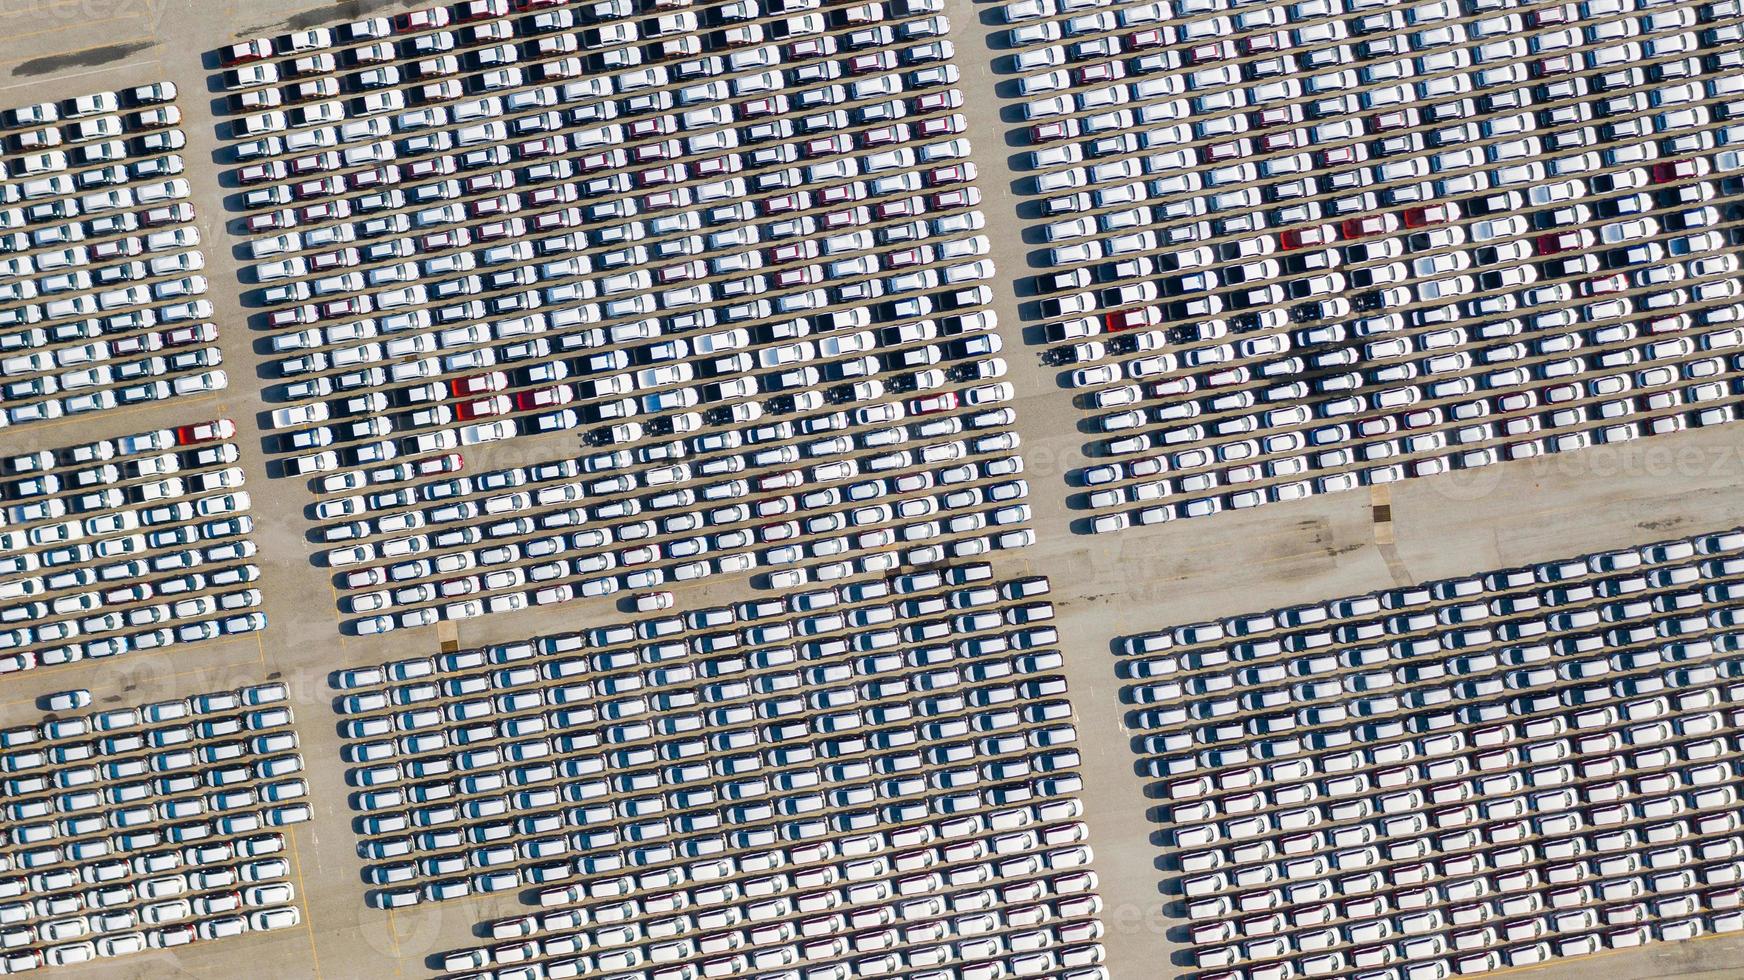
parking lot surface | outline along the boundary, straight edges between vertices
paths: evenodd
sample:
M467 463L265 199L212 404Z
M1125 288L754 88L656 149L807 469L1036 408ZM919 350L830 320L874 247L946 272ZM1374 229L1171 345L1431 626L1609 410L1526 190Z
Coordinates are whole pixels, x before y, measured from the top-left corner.
M189 0L116 4L113 11L49 1L0 12L0 26L10 27L8 50L0 58L0 105L21 106L168 81L175 83L187 144L182 153L209 283L206 294L230 386L220 390L0 430L0 446L8 457L224 418L233 420L249 496L265 631L178 646L172 656L145 649L96 665L85 662L45 666L6 677L0 722L13 726L41 724L44 699L89 690L94 712L282 681L294 711L308 787L309 820L281 828L300 921L295 926L167 950L152 949L95 964L55 968L65 976L235 976L240 969L268 961L279 976L427 976L448 973L449 956L481 948L526 956L527 943L548 962L573 957L563 951L600 933L602 922L576 922L573 909L608 906L639 924L667 920L666 889L608 898L623 875L602 875L602 893L543 908L529 886L384 910L366 903L379 886L363 878L371 862L359 856L359 788L348 784L347 748L335 671L523 645L529 637L571 635L604 624L657 619L881 578L859 574L773 589L761 576L786 566L678 579L630 594L648 603L641 613L625 590L484 616L451 617L446 628L397 628L384 635L358 636L359 624L377 613L353 612L322 555L338 546L310 530L337 523L307 511L315 501L338 501L458 478L573 464L620 447L582 444L582 434L610 426L594 422L425 454L433 468L454 453L462 457L458 471L422 474L396 469L401 457L287 480L279 464L287 458L365 443L338 435L332 445L290 452L276 439L312 425L276 426L273 411L293 406L280 391L279 359L264 338L279 332L260 325L271 310L305 303L268 303L251 242L285 232L249 232L237 222L264 210L246 207L228 125L238 117L221 85L217 52L236 42L342 25L358 18L398 15L416 6L405 2L318 5L272 2L197 4ZM1732 426L1713 426L1399 482L1108 535L1084 535L1082 499L1069 504L1061 485L1069 472L1086 468L1084 414L1061 389L1060 368L1030 358L1047 347L1025 337L1047 321L1033 315L1034 276L1046 274L1030 231L1037 226L1022 124L999 117L1010 98L1007 29L997 5L947 1L936 15L948 18L963 105L942 116L963 115L983 218L988 258L996 265L984 309L997 315L1001 352L1015 416L1002 424L1022 442L1005 455L1023 460L1033 545L941 560L945 568L986 561L1000 582L1046 574L1077 746L1082 808L1101 905L1103 967L1116 977L1190 974L1192 965L1161 965L1192 948L1179 930L1189 923L1180 904L1161 889L1180 875L1156 862L1167 850L1146 778L1136 771L1113 638L1235 615L1648 543L1737 525L1735 488L1744 475ZM1518 969L1524 975L1563 976L1572 968L1641 976L1734 976L1741 944L1721 935ZM796 912L765 932L737 923L757 951L785 946L779 923L800 921ZM731 896L716 890L706 911L752 905L765 912L777 896ZM323 492L326 476L379 473L378 483ZM932 945L924 928L897 934L905 951ZM344 401L370 392L316 400L341 409L331 420L348 425ZM801 417L797 414L704 428L723 431ZM1022 882L1007 901L1037 904L1035 891ZM1024 925L993 933L1035 942ZM836 564L809 556L793 564L809 570ZM441 607L466 597L449 597L395 612ZM798 905L837 886L788 895ZM940 915L974 918L980 911L946 907ZM902 834L927 833L919 823L886 828ZM335 65L335 79L370 69ZM557 584L579 584L606 573L588 573ZM980 434L966 429L946 443ZM413 62L392 63L409 76ZM711 274L697 285L727 282ZM875 241L869 255L891 250Z

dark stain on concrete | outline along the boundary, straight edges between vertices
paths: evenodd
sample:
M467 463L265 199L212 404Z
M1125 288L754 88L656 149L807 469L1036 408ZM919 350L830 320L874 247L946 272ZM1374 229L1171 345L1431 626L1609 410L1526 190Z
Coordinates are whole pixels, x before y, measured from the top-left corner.
M364 19L394 7L409 8L419 6L424 0L341 0L334 4L299 13L276 23L251 27L237 32L236 37L249 38L282 34L339 22L350 22Z
M129 57L156 45L156 41L136 41L99 47L34 59L19 64L12 71L13 76L36 76L50 74L71 68L90 67L102 65Z

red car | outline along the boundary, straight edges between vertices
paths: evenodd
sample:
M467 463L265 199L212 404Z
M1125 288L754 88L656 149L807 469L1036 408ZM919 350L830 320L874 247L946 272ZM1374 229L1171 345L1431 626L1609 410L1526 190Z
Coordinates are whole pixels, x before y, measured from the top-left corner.
M930 195L927 202L930 211L944 211L964 207L975 207L981 202L978 189L970 187L941 191Z
M478 226L476 240L482 242L495 241L505 238L516 237L525 234L525 221L518 217L512 217L507 219L495 221Z
M1159 321L1155 308L1146 307L1109 312L1104 315L1104 329L1109 332L1118 332L1150 326Z
M636 119L628 126L628 134L630 139L643 139L651 136L662 135L669 135L675 132L675 125L669 116Z
M1578 236L1567 232L1561 233L1550 233L1538 236L1536 240L1536 252L1540 255L1548 255L1557 254L1569 249L1578 247L1580 243Z
M637 172L633 178L637 186L644 188L660 187L669 184L681 182L686 178L687 170L682 164L674 163Z
M946 109L961 108L963 99L960 92L954 89L927 93L915 96L912 101L914 115L925 115Z
M373 309L373 302L369 296L357 295L328 301L318 305L320 319L333 320L366 315Z
M919 248L908 248L889 253L884 258L884 265L886 269L893 270L924 264L929 257L930 253L923 253Z
M1299 112L1292 112L1292 107L1282 106L1276 106L1251 113L1250 120L1253 128L1266 128L1287 125L1298 120Z
M1123 63L1117 62L1099 62L1081 66L1072 70L1078 85L1105 84L1119 79L1125 75Z
M1280 50L1281 46L1278 34L1269 33L1248 36L1241 39L1238 44L1244 55L1252 55L1268 53Z
M1279 152L1297 148L1300 144L1295 130L1286 130L1264 134L1260 138L1260 146L1263 152Z
M511 410L511 402L507 395L493 395L480 399L456 403L454 407L456 421L465 422L504 414Z
M1186 53L1185 62L1190 65L1194 65L1223 60L1233 54L1232 46L1222 41L1203 44L1192 47Z
M711 157L696 161L692 166L693 174L698 177L710 177L723 176L741 170L743 165L740 158L734 154L729 156Z
M421 237L419 241L419 248L427 253L463 247L471 243L472 237L470 230L464 227L457 227L430 233Z
M437 7L423 10L412 11L401 14L395 18L396 31L411 31L432 29L444 27L450 22L450 14L446 8Z
M463 468L464 464L463 457L456 452L419 460L414 464L419 476L427 476L457 472Z
M160 334L154 332L121 337L110 343L111 356L128 356L160 349L164 346L164 340Z
M739 118L745 120L779 114L786 111L786 102L783 97L779 102L773 97L765 97L744 103L739 106Z
M684 155L682 146L677 139L668 139L639 145L631 149L631 155L635 162L639 164L662 160L675 159ZM616 164L609 164L604 169L611 169Z
M977 169L971 161L962 162L934 168L923 173L923 180L926 186L933 187L973 181L976 177Z
M451 397L462 398L496 392L507 386L508 380L506 373L498 371L474 376L451 379L449 385Z
M351 189L361 189L376 186L390 185L399 182L399 168L395 165L390 164L369 170L361 171L347 175L346 182Z
M299 221L307 223L336 220L349 217L351 210L350 201L343 199L331 201L321 201L298 209L297 216Z
M857 182L852 184L843 184L826 187L819 191L816 196L818 203L824 206L831 206L861 199L865 196L862 185Z
M286 172L284 164L280 161L272 160L246 165L237 171L238 182L245 185L250 185L282 179Z
M927 415L952 410L958 406L959 400L957 392L945 392L912 399L909 406L909 412L913 415Z
M914 217L921 213L922 203L919 198L911 197L881 202L874 206L874 212L879 220L891 220Z
M815 242L807 239L785 243L770 247L767 253L768 261L771 265L804 260L815 257L819 252Z
M1308 247L1327 245L1332 238L1328 226L1308 226L1310 227L1288 229L1279 236L1282 249L1288 251Z
M1457 219L1460 213L1457 205L1448 203L1407 208L1403 213L1404 224L1408 228L1418 228L1450 222Z
M354 248L344 248L317 254L310 257L308 261L310 270L316 272L326 272L346 266L358 264L358 251Z
M1216 164L1246 156L1251 155L1251 150L1246 139L1238 139L1203 146L1200 151L1203 162L1210 164Z
M1031 126L1029 133L1031 143L1036 144L1076 137L1080 132L1080 125L1076 119L1062 119L1039 123Z
M565 383L548 387L517 392L513 397L515 408L524 411L560 407L574 400L573 388Z
M672 191L659 191L642 196L639 201L644 210L663 210L680 207L684 202L679 195Z
M166 346L183 346L196 343L209 343L216 339L216 327L210 323L202 323L175 327L161 332L161 341Z
M187 202L178 202L173 204L148 209L140 215L140 220L142 227L155 227L168 224L191 221L194 216L193 206Z
M337 175L299 182L292 187L293 196L298 199L309 199L343 193L344 189L344 181Z
M1160 29L1147 29L1133 33L1126 38L1125 47L1130 50L1140 50L1155 47L1167 46L1168 40Z
M1414 113L1408 109L1401 109L1377 114L1371 117L1369 124L1371 133L1379 133L1410 128L1415 125Z
M825 214L818 224L826 231L834 231L844 227L848 227L860 225L867 223L869 219L869 210L863 206L830 212Z
M259 232L273 230L279 230L295 226L298 222L295 213L287 209L278 211L258 213L248 216L243 223L249 232Z
M293 159L289 165L291 173L298 176L341 169L342 165L341 159L337 153L332 151L324 151Z
M1584 60L1578 62L1574 56L1563 54L1540 59L1529 64L1528 69L1532 77L1539 78L1570 73L1584 67Z
M189 445L204 442L232 438L235 433L234 423L226 418L212 421L181 426L174 430L177 445Z
M1366 150L1358 146L1339 146L1316 151L1314 155L1319 166L1326 167L1341 166L1358 163L1367 159Z
M762 211L765 216L772 216L798 210L809 209L811 205L809 192L791 192L791 193L767 199L762 203Z
M272 41L268 39L256 39L235 44L225 49L221 57L220 63L222 67L231 67L272 57L275 54Z
M947 116L930 118L922 121L917 128L923 137L931 137L956 134L963 132L966 125L966 118L961 114L954 114Z
M849 74L856 75L888 70L894 67L894 55L888 51L880 51L856 55L849 58L846 67Z
M1694 159L1683 159L1671 161L1663 161L1654 164L1650 170L1653 183L1662 184L1682 180L1694 179L1703 175L1707 169L1705 161Z

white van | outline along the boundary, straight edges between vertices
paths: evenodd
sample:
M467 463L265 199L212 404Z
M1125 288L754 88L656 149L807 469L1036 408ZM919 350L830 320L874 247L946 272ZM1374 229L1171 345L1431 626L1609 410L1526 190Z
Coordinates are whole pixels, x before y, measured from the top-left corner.
M506 138L506 129L501 121L491 120L491 121L463 128L456 132L456 144L463 147L488 142L503 142Z

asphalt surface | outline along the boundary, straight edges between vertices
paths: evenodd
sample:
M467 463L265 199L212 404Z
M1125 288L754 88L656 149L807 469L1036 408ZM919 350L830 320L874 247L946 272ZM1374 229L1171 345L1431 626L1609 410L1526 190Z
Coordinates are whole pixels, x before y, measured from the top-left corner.
M1015 279L1032 274L1017 212L1015 156L994 90L991 6L947 0L995 260L1004 282L993 284L1011 373L1038 545L991 556L998 577L1040 573L1050 576L1083 753L1084 799L1105 907L1107 966L1121 980L1156 977L1175 948L1167 941L1155 831L1122 718L1111 640L1131 632L1744 524L1744 427L1727 426L1394 484L1381 500L1361 490L1096 538L1071 533L1064 474L1082 464L1079 412L1022 336ZM0 432L0 451L44 448L213 417L234 418L253 510L269 627L262 635L173 647L168 655L134 653L105 664L38 669L8 680L0 699L0 726L34 721L36 695L75 686L92 689L97 709L280 679L290 687L315 816L288 833L303 925L280 933L248 936L58 971L67 977L235 977L252 968L280 978L427 976L431 954L477 944L475 925L520 910L513 894L473 898L390 914L365 907L329 677L337 669L436 651L434 628L358 639L341 636L328 571L311 565L305 508L314 498L300 480L268 479L262 443L265 404L237 274L236 237L227 232L211 94L202 55L230 41L409 8L415 3L150 0L0 2L0 104L9 106L168 79L181 86L187 161L231 388L215 395ZM1671 944L1516 973L1548 977L1744 977L1744 940L1732 938ZM458 623L462 648L632 618L607 598ZM561 435L468 449L469 472L570 452L571 439ZM682 609L757 595L744 577L718 576L673 588Z

